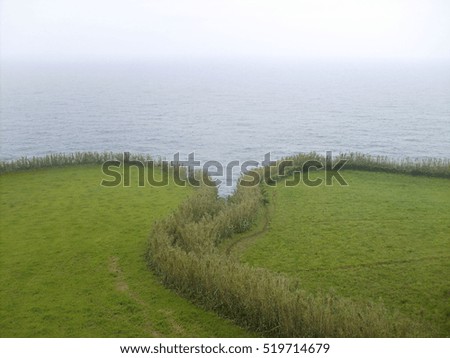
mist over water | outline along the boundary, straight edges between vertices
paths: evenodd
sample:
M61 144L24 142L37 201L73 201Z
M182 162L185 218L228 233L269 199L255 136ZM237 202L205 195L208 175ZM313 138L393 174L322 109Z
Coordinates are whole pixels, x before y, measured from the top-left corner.
M8 160L25 156L41 156L49 153L83 151L125 151L147 153L171 159L178 151L182 160L192 151L199 160L216 160L226 163L232 160L263 160L265 153L271 152L273 158L309 151L360 152L397 158L410 157L450 157L450 66L446 63L318 63L196 62L166 62L114 64L32 64L5 64L1 73L1 160Z

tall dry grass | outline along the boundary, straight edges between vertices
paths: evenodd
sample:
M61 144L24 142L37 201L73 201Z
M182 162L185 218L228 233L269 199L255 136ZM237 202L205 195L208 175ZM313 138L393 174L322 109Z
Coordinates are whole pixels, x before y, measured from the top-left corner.
M412 158L394 159L384 156L376 156L359 153L342 153L332 158L332 164L333 166L342 159L347 161L341 170L358 170L415 175L446 178L450 178L450 159L438 158ZM308 168L307 163L311 161L317 161L325 165L326 161L326 157L315 152L303 153L279 159L271 169L272 178L277 179L280 177L280 171L285 176L289 176L296 172L301 172ZM279 170L283 163L291 163L283 169Z
M222 254L217 247L219 243L235 233L244 231L250 228L264 202L261 187L242 187L238 186L236 194L230 199L226 200L217 197L217 192L212 188L202 187L170 216L156 223L152 230L149 242L148 259L150 266L161 278L163 283L199 305L211 309L265 336L284 337L382 337L411 336L415 335L415 329L410 323L398 316L394 318L387 312L382 304L357 302L329 293L317 293L313 295L301 289L301 285L283 276L264 269L251 267Z
M0 161L0 174L10 172L35 169L55 167L71 166L75 165L96 164L100 165L106 161L113 160L123 161L124 153L102 152L76 152L74 153L64 153L50 154L40 157L35 156L31 157L23 157L17 160L5 161ZM150 155L142 154L131 154L129 159L140 161L144 163L153 159ZM155 164L160 166L160 160L156 160Z

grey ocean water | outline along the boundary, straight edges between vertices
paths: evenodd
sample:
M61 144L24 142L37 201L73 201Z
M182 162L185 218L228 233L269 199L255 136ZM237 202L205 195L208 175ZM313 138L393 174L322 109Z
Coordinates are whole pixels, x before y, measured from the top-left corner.
M372 63L234 62L159 62L143 63L91 64L4 64L1 73L1 142L0 159L8 160L24 156L41 156L49 153L83 151L121 151L142 152L169 158L179 151L182 159L193 150L198 158L225 161L250 159L261 161L267 151L275 158L299 152L331 150L337 152L355 151L398 158L409 157L450 157L450 63Z

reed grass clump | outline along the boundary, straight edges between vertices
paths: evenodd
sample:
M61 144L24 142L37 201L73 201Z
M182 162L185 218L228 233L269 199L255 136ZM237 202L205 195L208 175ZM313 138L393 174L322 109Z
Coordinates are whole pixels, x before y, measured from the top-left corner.
M344 170L357 170L404 174L446 178L450 178L450 159L438 158L404 158L396 160L385 156L376 156L359 153L342 153L332 158L332 167L342 159L346 160L345 165L341 168ZM326 157L315 152L303 153L283 158L277 161L275 166L271 167L272 178L276 180L283 176L289 176L296 172L301 172L308 169L308 162L313 161L317 161L325 165L326 161ZM280 168L286 161L291 163L284 168Z
M329 293L317 293L313 295L301 289L301 284L281 275L241 263L219 251L218 244L235 233L242 232L250 228L263 204L264 200L261 187L238 187L236 193L227 200L218 198L215 188L202 187L173 214L155 224L150 235L148 254L148 261L151 268L159 274L164 284L200 305L213 310L265 336L284 337L381 337L413 335L409 326L404 320L390 317L382 304L357 302Z
M44 168L91 164L101 164L109 160L115 160L122 161L125 153L101 152L76 152L74 153L62 153L50 154L40 157L35 156L31 157L23 157L16 160L8 161L0 161L0 174L11 172ZM142 154L131 154L129 159L143 162L153 160L150 155ZM159 166L161 161L155 161L156 166Z

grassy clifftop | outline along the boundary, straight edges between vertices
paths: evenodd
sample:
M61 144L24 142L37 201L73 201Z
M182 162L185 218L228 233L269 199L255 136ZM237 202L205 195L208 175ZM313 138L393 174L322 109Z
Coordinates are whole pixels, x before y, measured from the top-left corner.
M339 295L359 300L383 301L385 308L392 312L398 311L416 322L421 322L426 328L419 335L446 336L450 330L448 318L450 283L448 276L450 269L450 223L448 215L450 211L450 180L444 179L359 171L343 171L342 175L349 185L345 187L337 185L331 186L308 187L304 185L293 187L278 186L269 190L273 207L268 229L262 234L247 241L242 239L231 251L246 263L284 274L300 282L300 286L311 292L332 291ZM313 179L324 175L315 172Z
M99 164L8 173L0 176L0 294L0 336L5 337L208 337L250 336L249 333L215 314L198 308L162 286L157 278L148 270L144 256L149 231L154 221L167 215L183 200L191 194L192 189L173 186L153 188L124 187L108 188L99 186L102 176Z
M332 336L341 337L446 336L449 328L447 320L449 283L447 276L450 229L446 213L450 210L449 161L437 160L396 162L357 154L346 156L350 160L342 174L349 185L307 187L301 181L293 188L283 184L293 176L302 177L309 168L304 162L326 160L314 153L286 158L291 164L282 176L277 174L279 167L271 168L277 185L273 188L262 182L252 187L238 186L237 192L228 199L218 197L216 189L204 186L196 190L174 185L137 187L137 180L131 180L132 186L102 187L100 165L105 159L120 158L113 154L80 153L22 160L0 164L0 233L1 286L0 335L6 337L136 337L249 336L251 331L264 336ZM309 172L312 180L323 176L322 171ZM157 167L153 174L162 175ZM161 281L173 291L162 287Z

